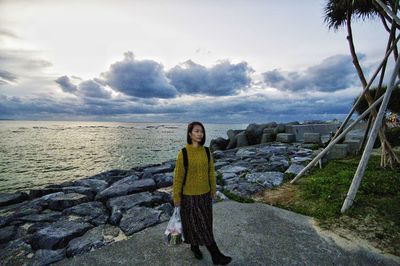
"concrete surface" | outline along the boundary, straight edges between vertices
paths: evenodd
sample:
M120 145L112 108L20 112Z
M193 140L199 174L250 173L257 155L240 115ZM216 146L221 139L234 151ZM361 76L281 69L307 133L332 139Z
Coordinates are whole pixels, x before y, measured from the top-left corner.
M232 265L384 265L400 265L400 257L380 254L373 250L359 246L355 243L344 245L338 241L339 237L333 237L322 234L313 226L313 221L308 217L260 203L244 204L232 201L225 201L213 205L215 238L222 252L233 257ZM169 246L164 243L164 231L168 222L166 222L137 233L127 239L89 253L59 262L55 265L153 265L212 265L211 259L205 247L200 247L205 258L200 262L193 257L188 245Z

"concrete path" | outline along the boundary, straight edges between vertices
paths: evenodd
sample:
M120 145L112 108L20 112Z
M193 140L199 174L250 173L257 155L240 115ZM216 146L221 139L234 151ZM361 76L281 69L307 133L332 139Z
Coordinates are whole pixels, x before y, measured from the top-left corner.
M219 202L213 206L215 238L222 252L233 257L232 265L383 265L400 265L400 257L379 254L369 249L352 244L345 247L338 246L333 239L322 235L313 227L312 220L308 217L260 203L243 204L232 201ZM204 257L202 261L195 260L188 245L168 246L164 243L163 235L167 222L152 227L135 234L127 240L117 242L111 245L71 259L66 259L56 264L57 265L147 265L212 265L212 261L205 247L201 247Z

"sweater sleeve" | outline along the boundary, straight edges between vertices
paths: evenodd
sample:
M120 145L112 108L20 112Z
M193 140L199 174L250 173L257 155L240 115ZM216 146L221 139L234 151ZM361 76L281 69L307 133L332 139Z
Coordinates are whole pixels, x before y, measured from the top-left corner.
M216 194L216 177L215 173L214 160L211 153L210 154L210 166L209 173L211 188L210 187L211 192L211 196L213 196L213 198Z
M176 203L180 203L181 199L181 197L183 182L185 171L183 160L183 157L182 150L180 150L177 156L173 180L173 197L174 205L176 205Z

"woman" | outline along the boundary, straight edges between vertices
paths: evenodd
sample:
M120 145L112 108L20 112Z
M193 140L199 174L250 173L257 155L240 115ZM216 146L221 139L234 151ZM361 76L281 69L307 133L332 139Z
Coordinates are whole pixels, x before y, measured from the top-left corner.
M185 147L187 155L187 172L185 172L184 157L184 153L182 150L178 153L173 182L173 200L175 206L181 206L181 217L183 233L185 240L184 242L191 245L191 249L195 257L201 261L203 257L198 245L205 245L211 254L212 260L215 265L225 265L231 262L232 258L224 255L220 252L215 242L213 234L212 201L215 197L216 193L216 180L214 168L214 164L212 156L208 157L206 150L203 146L204 145L206 136L203 124L199 122L193 122L188 125L187 132L187 143Z

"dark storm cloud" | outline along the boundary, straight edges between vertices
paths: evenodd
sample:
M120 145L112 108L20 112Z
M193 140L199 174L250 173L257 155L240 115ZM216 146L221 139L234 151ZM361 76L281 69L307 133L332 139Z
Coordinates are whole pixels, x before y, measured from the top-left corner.
M79 84L79 91L84 97L101 98L107 99L111 98L111 93L105 89L102 85L92 80L87 80L89 81L84 81Z
M353 65L351 56L343 55L334 55L336 56L329 57L322 61L322 63L308 68L304 71L295 71L289 72L276 69L263 73L264 81L266 85L282 90L299 91L313 91L332 92L349 88L350 86L360 84L355 69ZM364 55L358 55L361 60L364 58Z
M167 78L164 73L163 66L156 62L151 60L136 60L131 52L127 52L124 59L111 65L109 70L101 75L109 86L113 89L121 92L127 95L142 98L174 98L177 94L176 89L169 83Z
M73 84L69 78L70 77L64 76L58 77L55 81L60 87L64 92L71 93L75 93L77 90L77 86Z
M228 61L224 61L208 69L209 68L204 67L189 60L182 64L183 65L176 66L167 72L167 76L171 80L171 84L182 94L198 94L214 96L224 96L237 94L242 89L250 85L251 81L249 74L253 71L245 61L237 64L232 64Z

